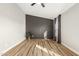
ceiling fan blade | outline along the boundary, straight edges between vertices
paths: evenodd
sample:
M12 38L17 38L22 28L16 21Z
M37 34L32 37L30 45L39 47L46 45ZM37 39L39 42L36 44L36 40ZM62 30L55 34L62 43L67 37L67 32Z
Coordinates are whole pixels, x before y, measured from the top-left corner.
M31 6L35 5L37 3L32 3Z
M45 7L44 3L41 3L42 7Z

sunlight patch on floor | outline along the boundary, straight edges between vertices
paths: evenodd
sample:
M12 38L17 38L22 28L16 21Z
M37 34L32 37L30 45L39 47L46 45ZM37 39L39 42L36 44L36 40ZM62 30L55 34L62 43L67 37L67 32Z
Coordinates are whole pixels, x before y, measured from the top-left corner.
M41 47L43 46L37 45L36 46L36 47L47 53L49 53L50 55L57 56L61 56L59 54L46 48Z

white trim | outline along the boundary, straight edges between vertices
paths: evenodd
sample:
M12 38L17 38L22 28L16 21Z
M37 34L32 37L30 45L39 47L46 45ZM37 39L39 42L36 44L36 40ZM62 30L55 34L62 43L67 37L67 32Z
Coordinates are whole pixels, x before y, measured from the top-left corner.
M3 54L11 49L22 42L23 41L26 39L24 38L17 43L5 50L0 52L0 56L3 55Z
M73 49L64 43L62 43L64 42L60 43L72 51L78 55L79 55L79 52Z

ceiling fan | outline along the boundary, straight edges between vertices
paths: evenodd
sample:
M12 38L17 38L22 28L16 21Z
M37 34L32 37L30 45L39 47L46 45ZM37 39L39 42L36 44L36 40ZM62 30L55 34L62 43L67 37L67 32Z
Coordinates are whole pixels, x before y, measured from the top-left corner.
M44 3L40 3L42 7L45 7ZM37 3L32 3L31 6L33 6Z

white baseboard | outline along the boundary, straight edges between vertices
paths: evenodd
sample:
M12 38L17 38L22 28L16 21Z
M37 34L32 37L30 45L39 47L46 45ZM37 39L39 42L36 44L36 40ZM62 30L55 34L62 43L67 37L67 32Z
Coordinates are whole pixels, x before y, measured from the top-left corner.
M0 56L3 55L3 54L11 49L22 42L23 41L26 39L24 38L12 46L5 50L0 52Z
M78 55L79 55L79 52L73 49L64 43L60 43L72 51Z

